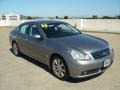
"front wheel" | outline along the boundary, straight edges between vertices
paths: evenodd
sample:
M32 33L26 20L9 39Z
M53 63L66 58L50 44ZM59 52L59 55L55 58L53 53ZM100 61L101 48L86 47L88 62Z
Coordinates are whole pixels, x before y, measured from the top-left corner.
M54 57L52 60L51 67L53 74L59 79L64 80L68 79L69 75L68 69L66 64L64 60L62 59L64 58L58 57Z

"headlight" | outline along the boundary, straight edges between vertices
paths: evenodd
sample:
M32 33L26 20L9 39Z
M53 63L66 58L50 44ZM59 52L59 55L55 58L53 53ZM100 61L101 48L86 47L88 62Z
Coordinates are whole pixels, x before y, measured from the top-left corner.
M71 49L70 53L73 59L82 60L89 60L90 58L90 56L84 53L78 52L80 51L72 50Z

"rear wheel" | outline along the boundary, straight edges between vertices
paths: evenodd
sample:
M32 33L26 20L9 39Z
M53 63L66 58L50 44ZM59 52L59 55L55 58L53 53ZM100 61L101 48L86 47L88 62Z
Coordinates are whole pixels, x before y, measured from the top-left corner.
M14 42L12 45L12 50L15 56L19 56L20 54L19 49L17 43Z
M66 64L64 60L63 59L63 58L56 56L58 57L55 57L52 59L51 66L52 71L54 75L58 78L62 80L64 80L68 79L69 75L68 69Z

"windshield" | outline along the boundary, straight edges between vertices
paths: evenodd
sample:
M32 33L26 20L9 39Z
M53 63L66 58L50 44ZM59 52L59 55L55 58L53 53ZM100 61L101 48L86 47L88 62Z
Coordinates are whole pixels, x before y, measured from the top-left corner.
M53 24L49 23L51 24L41 24L40 26L45 33L48 38L53 38L66 36L79 34L81 33L70 25L65 23L51 23Z

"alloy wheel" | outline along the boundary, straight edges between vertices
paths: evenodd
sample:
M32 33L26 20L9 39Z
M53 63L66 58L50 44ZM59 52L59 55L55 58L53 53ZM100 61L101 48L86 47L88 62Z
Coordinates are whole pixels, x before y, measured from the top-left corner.
M66 72L65 67L65 66L62 60L58 59L54 59L52 65L53 71L55 75L59 78L63 78L64 77Z

